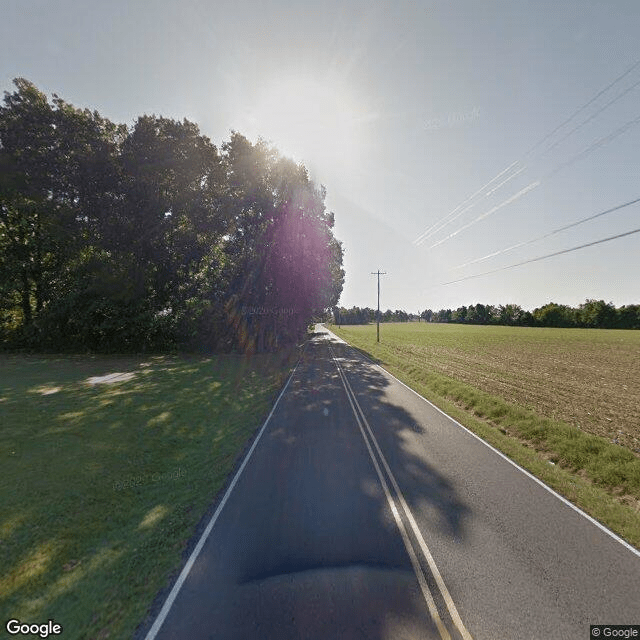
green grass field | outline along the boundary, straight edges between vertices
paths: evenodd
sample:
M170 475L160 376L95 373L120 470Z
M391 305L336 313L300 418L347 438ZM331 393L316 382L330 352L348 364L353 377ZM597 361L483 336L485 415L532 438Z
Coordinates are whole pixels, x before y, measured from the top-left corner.
M64 628L63 638L131 638L156 594L179 565L188 539L225 481L251 435L261 425L292 367L295 352L286 356L144 357L44 357L0 355L0 422L2 426L0 490L2 509L0 516L0 618L42 623L51 617ZM104 375L125 373L102 380Z
M338 335L373 358L377 359L392 373L630 542L640 549L640 357L640 331L536 328L417 323L381 324L381 342L376 343L376 325L331 327Z
M63 625L65 638L130 638L157 593L180 564L187 541L219 491L251 435L259 428L292 366L294 353L284 356L147 357L49 356L0 355L0 422L2 426L0 496L3 509L0 518L0 618L40 622L51 618ZM640 548L640 460L635 452L640 436L640 332L428 325L422 324L382 325L380 346L375 341L375 326L335 329L343 337L383 363L390 371L618 533Z

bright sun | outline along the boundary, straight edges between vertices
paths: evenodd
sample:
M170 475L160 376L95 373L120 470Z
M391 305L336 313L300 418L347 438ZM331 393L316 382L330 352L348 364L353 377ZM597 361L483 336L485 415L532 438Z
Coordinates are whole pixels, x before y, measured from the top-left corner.
M371 118L357 104L348 92L337 87L311 80L310 79L281 79L271 84L258 99L248 117L251 127L257 134L270 141L284 154L304 163L308 168L327 169L348 169L357 161L362 125Z

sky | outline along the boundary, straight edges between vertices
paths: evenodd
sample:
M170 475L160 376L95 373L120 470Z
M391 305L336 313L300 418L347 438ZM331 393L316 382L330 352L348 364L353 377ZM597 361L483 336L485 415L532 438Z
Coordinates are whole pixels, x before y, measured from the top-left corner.
M574 306L594 297L619 305L640 303L640 232L513 268L505 267L640 229L640 202L564 230L559 229L640 197L640 63L640 3L636 0L553 0L341 1L113 0L0 0L0 90L11 91L15 77L25 77L45 92L131 126L142 113L192 121L218 146L235 130L252 140L267 139L285 155L305 164L315 182L327 188L327 207L336 213L335 235L344 243L346 279L340 305L376 308L376 270L381 269L381 307L415 312L474 304L518 304L529 310L551 301Z

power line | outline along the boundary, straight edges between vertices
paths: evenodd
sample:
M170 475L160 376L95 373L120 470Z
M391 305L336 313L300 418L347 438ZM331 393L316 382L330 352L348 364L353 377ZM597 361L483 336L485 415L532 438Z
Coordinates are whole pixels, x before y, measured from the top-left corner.
M428 248L433 248L441 244L457 235L461 232L474 224L491 215L503 207L513 202L534 189L541 184L541 181L534 181L503 202L477 217L473 220L432 245Z
M459 269L484 261L488 259L505 253L517 248L524 246L529 245L552 236L556 234L571 228L605 215L640 202L640 198L638 198L582 219L549 232L543 235L511 246L455 267L452 269Z
M640 116L629 121L606 136L597 140L592 143L582 151L566 161L558 165L538 180L531 183L521 190L507 199L463 226L429 247L430 249L440 245L446 241L454 237L467 228L488 217L506 205L510 204L538 186L543 182L556 174L563 169L571 165L596 149L610 142L636 124L640 123Z
M558 131L576 117L580 113L594 102L601 96L640 65L640 60L638 60L622 74L609 84L586 103L576 110L571 116L558 126L549 134L542 139L532 147L525 153L525 157L531 153L550 138Z
M526 169L528 165L523 165L519 170L512 174L507 178L495 187L489 191L485 193L485 197L492 195L495 191L499 190L502 186L518 175Z
M640 59L631 65L628 69L576 110L573 114L535 144L518 160L502 171L465 200L452 211L430 227L413 241L415 245L419 245L438 231L478 203L470 203L465 209L452 218L450 217L457 212L468 203L475 199L478 195L515 166L522 163L529 155L548 140L600 97L629 74L640 65ZM552 149L577 130L640 83L636 83L602 108L587 120L567 134L561 140L550 147L545 153ZM499 185L486 193L483 197L489 196L527 167L524 166L505 180Z
M574 133L596 117L605 110L635 88L640 85L640 80L639 80L606 104L589 117L566 134L562 138L546 149L543 153L547 153L555 148Z
M606 136L594 142L585 149L568 160L558 166L543 176L542 180L546 179L553 176L561 170L572 164L597 148L606 144L614 139L636 124L640 123L640 117L636 117Z
M455 209L445 216L439 221L435 223L414 240L414 244L420 244L433 234L428 232L455 213L466 204L471 201L484 190L519 163L517 160L480 188L456 207ZM441 226L445 226L456 218L453 218ZM470 205L460 213L462 213L474 205ZM438 227L433 233L437 232L442 227Z
M447 285L463 281L480 277L513 268L559 255L567 253L624 237L640 232L640 228L634 230L588 243L541 256L531 259L510 265L485 272L468 276L440 284Z
M418 241L414 241L416 245L419 245L434 235L443 228L463 215L467 211L475 206L478 202L473 202L465 207L449 220L437 226L432 232L425 235ZM499 189L505 184L524 171L528 167L524 165L482 196L483 198L489 196ZM494 181L519 162L514 163L490 182L483 186L476 194L488 187ZM429 248L432 248L437 245L433 245ZM504 205L499 205L498 208L499 208ZM456 209L451 213L455 213ZM453 235L457 235L456 231Z

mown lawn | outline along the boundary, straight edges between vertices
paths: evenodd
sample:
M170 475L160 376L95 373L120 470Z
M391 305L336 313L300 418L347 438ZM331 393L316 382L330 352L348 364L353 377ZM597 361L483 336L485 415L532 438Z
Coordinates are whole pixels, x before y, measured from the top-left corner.
M198 357L162 356L148 357L42 357L0 354L0 458L1 462L0 487L0 620L15 618L28 622L45 622L51 618L64 627L63 638L131 638L156 594L178 565L194 528L216 496L253 433L261 425L291 369L296 353L247 358L232 356Z
M380 327L381 343L376 343L376 325L331 327L338 335L380 362L393 374L518 462L640 549L640 331L533 328L417 323L384 323Z

